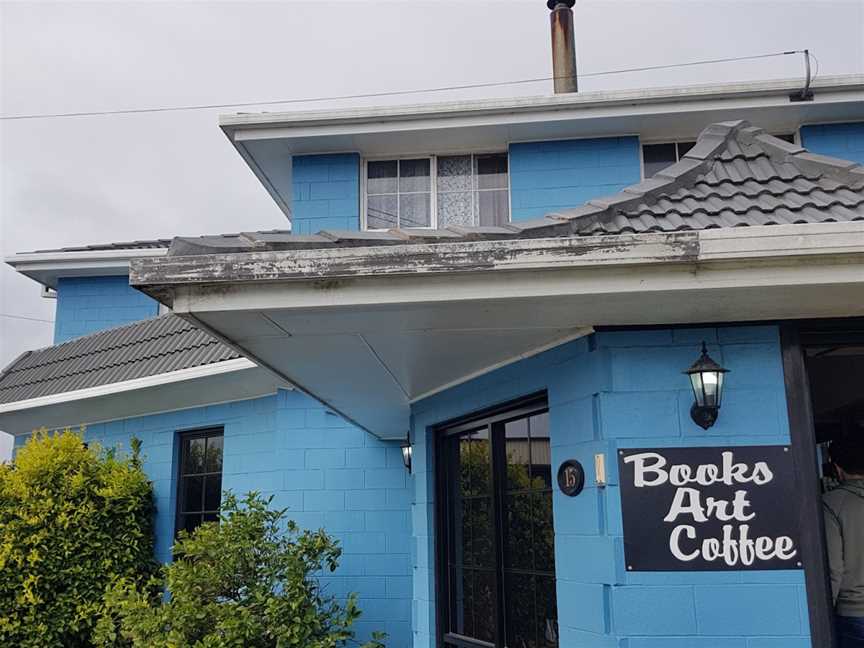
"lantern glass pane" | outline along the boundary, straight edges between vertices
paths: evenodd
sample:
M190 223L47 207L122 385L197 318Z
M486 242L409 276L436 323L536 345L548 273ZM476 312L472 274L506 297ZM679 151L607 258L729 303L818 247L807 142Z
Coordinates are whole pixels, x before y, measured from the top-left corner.
M705 395L705 400L704 405L709 406L716 406L718 403L718 394L720 377L720 373L715 371L707 371L702 373L702 379Z
M718 372L717 390L716 405L718 408L721 404L724 376L725 374L722 372Z
M703 390L702 374L698 372L689 374L697 406L703 406L705 403L705 396Z

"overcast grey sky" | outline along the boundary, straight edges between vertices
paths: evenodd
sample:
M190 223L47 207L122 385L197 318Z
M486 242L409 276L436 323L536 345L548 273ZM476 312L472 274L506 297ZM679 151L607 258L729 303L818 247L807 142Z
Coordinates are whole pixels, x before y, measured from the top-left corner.
M286 1L278 2L0 2L0 115L11 115L304 98L544 77L550 74L548 11L543 0L469 1ZM285 227L284 217L216 126L220 109L153 114L0 121L0 254L42 248L133 239ZM578 66L581 73L809 48L818 57L822 75L864 72L864 0L748 1L663 1L578 0L575 11ZM53 316L54 302L40 298L38 286L5 266L0 269L0 367L25 350L51 344L52 323ZM794 77L803 73L800 56L583 79L580 89L590 90ZM533 84L339 104L412 103L467 97L547 94L549 82ZM290 105L294 109L334 107L334 103Z

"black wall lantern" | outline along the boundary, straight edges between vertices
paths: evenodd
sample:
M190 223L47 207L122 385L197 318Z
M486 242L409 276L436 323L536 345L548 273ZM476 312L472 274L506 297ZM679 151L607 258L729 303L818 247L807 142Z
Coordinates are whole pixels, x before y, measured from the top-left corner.
M719 365L708 355L706 345L703 340L701 354L698 360L688 369L684 372L689 376L694 393L695 401L691 409L691 417L695 423L704 429L710 428L717 420L721 403L724 375L728 370Z
M412 466L412 447L409 441L406 440L401 446L402 456L405 467L408 471L410 475Z

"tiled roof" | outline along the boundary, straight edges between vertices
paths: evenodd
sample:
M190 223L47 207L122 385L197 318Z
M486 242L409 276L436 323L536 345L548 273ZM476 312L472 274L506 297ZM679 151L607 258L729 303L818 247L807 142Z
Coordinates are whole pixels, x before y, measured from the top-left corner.
M108 251L140 250L151 249L164 249L170 246L172 239L155 239L151 240L140 240L125 242L120 242L67 247L52 249L46 249L34 250L29 253L77 252Z
M295 236L288 231L246 232L241 234L174 238L168 256L234 253L335 247L358 247L400 244L565 236L612 235L627 233L664 232L795 223L818 223L864 220L864 168L853 163L810 153L799 146L774 137L744 121L713 124L703 131L696 144L680 161L653 176L614 195L589 201L583 205L530 221L514 222L502 227L450 227L442 230L406 229L373 232L323 231L315 235Z
M168 314L96 333L53 346L23 354L0 373L0 404L14 402L146 377L238 358L238 354L217 340L176 315Z

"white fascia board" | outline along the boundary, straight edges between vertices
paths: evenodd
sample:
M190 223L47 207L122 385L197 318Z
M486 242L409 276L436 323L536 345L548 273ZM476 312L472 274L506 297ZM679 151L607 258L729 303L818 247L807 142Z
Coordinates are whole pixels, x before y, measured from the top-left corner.
M14 254L6 257L3 261L20 273L45 286L56 289L58 278L64 277L127 275L129 271L129 262L134 259L158 257L167 255L167 248L149 248L144 249L84 251L68 252L39 252Z
M781 97L788 102L788 94L802 86L802 78L727 84L710 84L601 92L575 93L515 98L472 100L383 107L379 106L317 111L228 114L220 116L220 126L227 132L256 127L333 126L355 122L366 122L382 126L392 121L449 118L462 115L511 115L515 113L560 111L576 107L585 110L593 110L616 105L627 105L633 107L646 104L682 103L711 100L721 102L733 99L773 96ZM821 93L864 93L864 75L841 75L819 78L811 85L812 89Z
M257 367L254 363L245 358L239 358L211 364L189 368L141 378L61 393L15 402L0 404L0 415L11 412L37 408L80 400L89 399L184 381L197 379Z
M274 394L280 389L294 389L291 385L267 370L259 367L243 358L213 364L120 383L0 405L0 430L16 435L27 434L36 429L84 426L136 417L147 416L263 397Z

